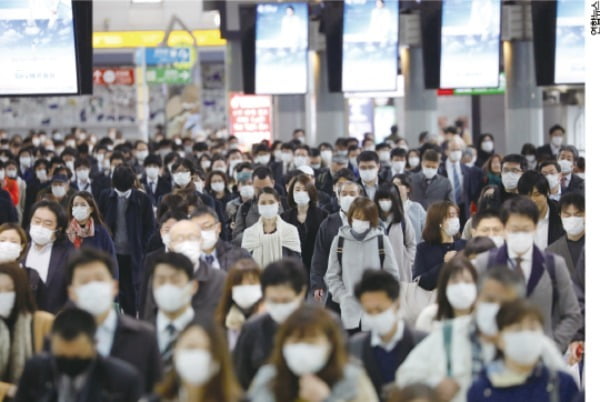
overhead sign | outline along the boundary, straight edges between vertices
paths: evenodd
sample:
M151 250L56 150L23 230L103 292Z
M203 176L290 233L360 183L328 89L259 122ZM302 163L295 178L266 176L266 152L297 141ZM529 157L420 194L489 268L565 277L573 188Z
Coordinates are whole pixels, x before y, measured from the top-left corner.
M165 35L165 31L117 31L113 32L93 32L93 48L105 48L109 49L124 48L155 47L159 46L162 42ZM226 41L220 38L220 30L196 30L192 32L193 37L186 31L177 30L179 31L172 31L167 42L168 46L194 45L194 38L198 46L224 46Z
M159 47L157 48L149 48L145 49L145 61L147 66L179 64L185 63L187 64L191 62L192 53L190 47Z
M191 83L191 79L192 75L190 69L180 69L173 67L148 67L146 70L146 80L148 84L164 84L183 85Z
M135 74L133 68L94 68L93 75L93 79L94 85L126 85L130 86L135 84Z
M239 93L230 93L229 98L229 129L230 134L236 136L243 150L249 150L252 145L266 139L271 142L272 136L272 97L268 95L247 95Z

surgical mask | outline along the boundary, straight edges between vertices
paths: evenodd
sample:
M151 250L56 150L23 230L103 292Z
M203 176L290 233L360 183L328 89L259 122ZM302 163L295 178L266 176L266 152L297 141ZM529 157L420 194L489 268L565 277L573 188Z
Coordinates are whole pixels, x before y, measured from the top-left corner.
M192 296L188 286L184 287L183 288L172 284L165 284L153 290L154 298L159 308L160 309L168 313L176 312L191 302Z
M364 150L367 151L375 151L375 146L373 145L368 146L364 147Z
M216 231L212 230L203 230L201 231L202 243L202 249L205 250L210 250L214 247L218 240L218 236Z
M29 233L34 243L38 245L43 246L51 242L53 237L54 231L51 230L39 225L32 224L30 228Z
M518 255L522 255L529 250L533 246L534 242L534 233L530 232L509 232L506 236L506 242L508 250Z
M502 173L501 176L501 180L506 190L513 190L517 187L519 179L520 179L521 175L517 173L514 173L511 172L507 173Z
M320 169L321 168L321 164L311 164L310 167L311 165L312 169L316 171Z
M109 310L113 302L113 298L112 294L113 286L111 282L94 281L80 286L75 289L76 297L77 295L76 305L80 308L95 316L97 316Z
M92 358L65 357L56 356L54 359L56 364L57 370L62 373L72 378L76 377L86 371L92 362Z
M331 348L329 344L313 344L309 343L300 342L296 343L289 343L283 346L283 355L289 369L298 377L308 374L315 374L322 370L326 365L329 359L331 351Z
M259 155L261 156L256 156L254 160L255 160L255 162L262 165L266 165L269 163L270 159L270 155ZM283 159L283 153L282 155L282 161Z
M248 199L254 197L254 187L251 185L240 186L240 193L241 197Z
M225 186L224 182L215 182L211 183L211 189L215 192L223 192L225 188Z
M325 164L329 164L331 163L333 154L331 150L322 150L320 154L322 159L327 163Z
M406 164L406 161L404 160L402 161L392 161L391 164L392 169L396 172L403 172L405 168Z
M64 197L66 194L66 190L64 186L60 185L57 186L53 185L52 187L51 185L52 193L55 197L60 198Z
M382 151L378 153L379 158L381 162L389 162L390 160L390 151Z
M267 301L265 303L265 308L266 310L274 321L279 324L283 323L300 305L300 299L295 299L291 301L286 303L275 303Z
M150 180L155 180L158 178L159 174L159 168L157 167L147 167L145 170L145 172L147 176Z
M260 216L264 218L269 219L276 217L278 215L279 205L277 204L271 204L267 205L258 205L258 211Z
M446 220L445 224L443 225L443 229L446 234L451 237L453 237L459 232L460 228L460 221L458 217L453 217L455 218L450 218Z
M282 161L282 154L281 150L274 150L273 153L273 155L276 161Z
M16 261L20 255L22 250L22 245L7 241L2 241L0 244L0 263L11 262Z
M90 170L86 169L76 170L76 176L78 180L83 181L88 181L89 177Z
M581 234L584 230L584 218L582 217L573 216L571 217L562 218L562 222L564 230L568 235L573 236Z
M502 339L504 343L504 348L503 353L507 357L521 365L532 365L538 361L542 353L544 343L542 339L543 334L539 331L529 330L522 330L524 331L505 332L501 334Z
M494 148L494 144L492 141L488 140L484 141L483 141L481 145L481 149L486 152L490 153L492 152Z
M170 237L169 233L165 233L167 234L161 235L162 242L165 247L169 248L170 238Z
M403 322L402 320L398 321L396 312L393 306L378 314L373 314L363 313L361 320L361 325L364 330L370 330L376 333L377 335L382 336L389 334L391 331L399 322Z
M353 219L352 222L352 230L357 233L361 234L369 230L370 226L370 222L368 221Z
M387 212L388 212L391 210L392 206L392 201L390 200L379 200L378 203L382 211Z
M424 175L427 179L432 179L437 173L437 168L428 168L422 167L422 171Z
M243 309L247 309L254 305L262 298L262 293L261 286L258 284L254 285L239 285L233 286L232 291L232 299L237 305Z
M347 213L352 203L356 198L355 196L342 196L340 199L340 207L343 212Z
M475 319L478 327L481 332L485 335L490 336L494 336L497 334L498 330L496 322L496 316L500 308L500 303L494 303L482 302L477 305L475 312Z
M32 165L31 164L32 161L30 157L22 157L19 159L21 167L28 168Z
M47 174L45 170L39 169L41 170L36 170L36 176L39 181L44 182L48 180Z
M363 182L369 182L373 181L377 179L377 169L360 169L359 172L360 177Z
M200 242L194 241L184 241L174 246L174 251L182 254L186 256L194 265L198 263L201 253L201 247Z
M294 192L293 195L294 202L298 205L308 205L310 201L310 198L308 192L304 191L299 191L301 192Z
M525 155L525 157L527 161L527 162L531 164L531 163L536 162L536 157L537 156L529 154L531 155Z
M212 171L216 171L226 173L227 171L226 167L222 166L214 166L212 170Z
M181 172L177 173L174 173L173 176L174 183L181 187L184 187L188 185L191 180L191 173L189 172Z
M139 162L143 162L145 159L149 154L150 153L146 150L142 151L138 151L136 154L136 157Z
M68 169L72 172L75 170L74 165L74 161L66 161L65 164Z
M202 193L204 189L204 182L202 181L195 181L194 184L195 188L197 192Z
M573 165L571 161L564 159L562 159L558 161L558 163L561 169L561 172L565 174L570 174L572 171L572 165Z
M210 160L205 160L201 162L201 165L202 169L206 171L207 170L210 168L211 162Z
M293 154L290 152L281 152L280 155L281 161L287 164L293 160Z
M455 162L460 161L460 160L462 156L462 151L458 150L456 151L451 151L449 155L449 157L450 161Z
M563 142L563 136L553 136L551 139L552 144L556 147L558 147L562 146Z
M415 156L408 158L409 165L412 167L416 167L418 166L420 162L420 158Z
M16 296L16 292L12 291L13 292L0 292L0 317L5 318L9 317L13 309L15 302Z
M306 166L309 164L309 160L307 157L301 156L297 156L293 158L294 164L297 168L299 167Z
M505 240L503 236L489 236L489 238L493 241L497 248L498 248L504 245Z
M477 295L477 291L476 287L474 283L449 283L446 288L446 295L450 304L454 309L463 310L469 309L475 301Z
M11 169L6 169L6 175L8 178L15 179L17 178L17 170Z
M549 184L549 187L551 190L557 187L560 183L560 181L559 174L549 174L545 176Z
M82 221L86 219L90 216L90 208L86 206L73 206L72 211L72 216L78 221Z
M177 373L185 383L196 386L201 386L207 383L220 369L220 367L218 363L214 361L209 351L202 349L189 349L185 350L180 350L175 353L174 360L175 369Z

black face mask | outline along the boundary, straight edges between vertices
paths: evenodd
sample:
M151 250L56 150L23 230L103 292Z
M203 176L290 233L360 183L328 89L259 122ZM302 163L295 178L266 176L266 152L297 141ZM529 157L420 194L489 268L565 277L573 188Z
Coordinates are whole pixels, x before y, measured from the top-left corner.
M73 358L61 357L55 356L55 360L57 368L60 373L71 377L75 377L79 375L85 371L90 365L92 361L92 358Z

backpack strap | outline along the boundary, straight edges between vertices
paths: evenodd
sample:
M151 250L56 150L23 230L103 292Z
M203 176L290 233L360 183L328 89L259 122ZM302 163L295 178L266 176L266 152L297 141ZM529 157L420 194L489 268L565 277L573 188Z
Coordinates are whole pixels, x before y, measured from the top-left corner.
M252 205L252 200L248 200L241 205L241 213L243 221L243 224L244 228L247 228L246 222L246 218Z
M378 245L380 264L380 268L383 269L385 257L384 240L384 238L382 234L378 235Z
M452 333L453 329L452 324L452 320L445 320L442 327L443 331L443 337L444 349L446 360L446 373L447 377L452 378L452 353L451 349L452 343Z
M340 270L342 270L342 257L343 253L344 239L342 236L338 236L338 242L336 252L338 260L340 266Z
M552 286L552 313L554 313L556 306L558 302L558 289L556 275L556 268L554 255L552 253L544 252L545 265L551 280Z

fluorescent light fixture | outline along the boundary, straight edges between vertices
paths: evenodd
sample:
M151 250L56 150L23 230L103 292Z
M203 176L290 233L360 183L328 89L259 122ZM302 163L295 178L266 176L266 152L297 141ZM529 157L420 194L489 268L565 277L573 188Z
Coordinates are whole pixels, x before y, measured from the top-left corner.
M162 0L131 0L131 3L134 4L156 4L161 3L164 1Z

